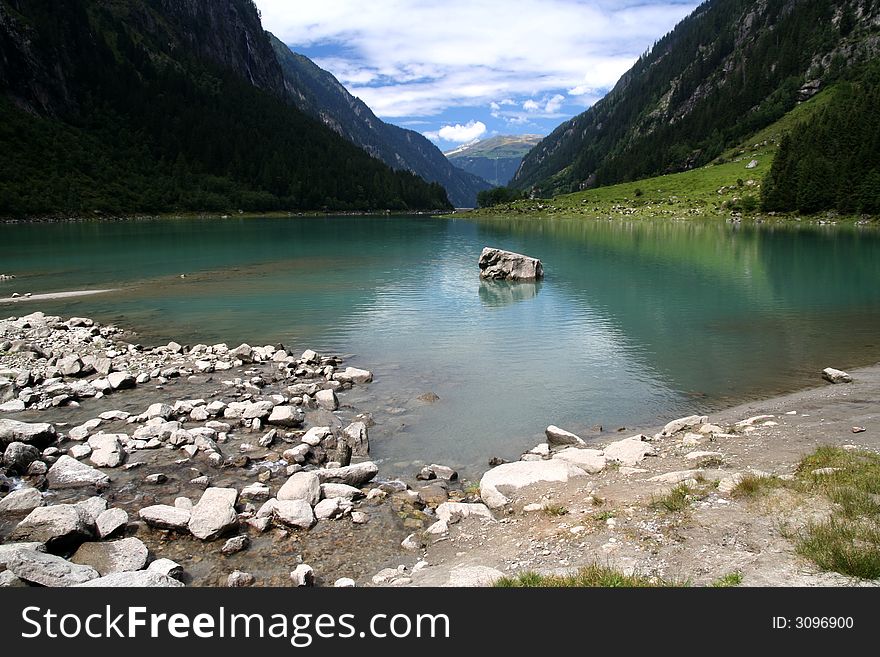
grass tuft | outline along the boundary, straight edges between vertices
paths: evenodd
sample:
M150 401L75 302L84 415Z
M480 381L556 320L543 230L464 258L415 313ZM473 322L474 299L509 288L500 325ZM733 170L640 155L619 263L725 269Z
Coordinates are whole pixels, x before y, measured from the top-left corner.
M717 579L711 583L711 587L718 588L738 587L742 582L743 578L742 573L738 572L729 573Z
M644 588L685 586L685 584L666 581L662 579L636 574L628 575L612 568L595 564L580 569L576 574L561 576L552 575L546 576L531 572L525 572L513 577L505 577L498 580L494 583L494 587L508 588Z
M552 504L545 504L542 509L545 514L552 517L560 517L565 515L568 513L568 509L562 505Z
M669 493L660 497L653 497L650 505L652 509L663 511L670 513L676 513L689 509L691 502L695 499L694 495L695 491L685 483L681 483L673 488Z
M769 477L747 474L742 479L731 491L731 496L735 498L755 498L777 488L783 487L787 483L777 477Z

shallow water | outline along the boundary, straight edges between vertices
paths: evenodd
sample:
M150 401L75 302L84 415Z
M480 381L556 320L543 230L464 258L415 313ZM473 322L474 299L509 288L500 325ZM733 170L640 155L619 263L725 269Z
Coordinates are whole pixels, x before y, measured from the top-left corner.
M0 272L18 275L15 281L0 283L0 295L118 287L118 293L7 306L3 314L24 314L38 309L57 314L87 316L137 329L145 344L163 341L276 343L352 355L350 363L373 369L376 383L352 391L352 402L383 416L371 445L385 472L410 472L416 462L442 462L476 473L492 455L513 458L539 440L550 422L591 437L593 425L637 427L820 381L816 372L829 365L843 368L880 361L880 236L874 232L840 228L739 227L715 222L635 222L550 219L474 221L420 217L287 218L283 219L200 219L0 226ZM542 258L547 278L539 284L481 283L475 261L487 244ZM426 391L441 398L433 404L416 399Z

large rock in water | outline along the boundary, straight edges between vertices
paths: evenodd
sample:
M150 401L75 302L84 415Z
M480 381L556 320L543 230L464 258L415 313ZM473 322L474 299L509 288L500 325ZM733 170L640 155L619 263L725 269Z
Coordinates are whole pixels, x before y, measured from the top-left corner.
M829 367L823 370L822 375L824 379L834 384L843 383L852 383L853 379L847 372Z
M28 423L7 419L0 419L0 445L4 446L12 442L18 442L40 446L47 446L56 439L57 435L55 428L51 424L45 423Z
M374 478L378 473L378 467L373 461L367 461L362 463L336 468L331 468L321 469L316 471L320 479L321 483L340 483L355 487L359 487L365 484Z
M321 483L318 475L314 472L297 472L291 476L278 492L277 497L278 501L303 500L307 502L312 506L317 505L321 498Z
M227 488L208 488L198 503L193 507L188 525L190 531L193 535L202 540L213 540L237 525L237 514L234 506L237 500L238 494L237 489Z
M488 471L484 474L480 482L480 494L483 501L489 508L497 508L505 505L511 500L505 495L534 484L544 482L566 482L571 478L587 475L584 470L564 460L550 460L548 461L523 461L503 464Z
M479 260L480 276L485 279L519 281L537 280L543 278L543 267L540 260L517 253L486 247L482 252Z

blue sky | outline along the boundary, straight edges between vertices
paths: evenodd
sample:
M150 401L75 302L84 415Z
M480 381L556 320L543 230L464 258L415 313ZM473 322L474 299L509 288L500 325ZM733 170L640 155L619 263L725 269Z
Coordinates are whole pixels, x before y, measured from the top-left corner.
M298 0L257 0L265 28L333 74L383 120L421 132L446 151L461 143L498 134L547 134L560 123L581 112L604 95L641 54L700 3L672 0L388 0L323 0L315 3Z

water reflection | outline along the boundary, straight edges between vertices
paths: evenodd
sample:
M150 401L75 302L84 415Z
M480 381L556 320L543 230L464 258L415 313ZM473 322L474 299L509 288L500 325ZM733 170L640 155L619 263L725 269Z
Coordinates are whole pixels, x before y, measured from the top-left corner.
M542 283L525 281L517 282L480 280L479 297L484 306L492 308L499 308L520 302L534 299L539 293Z

